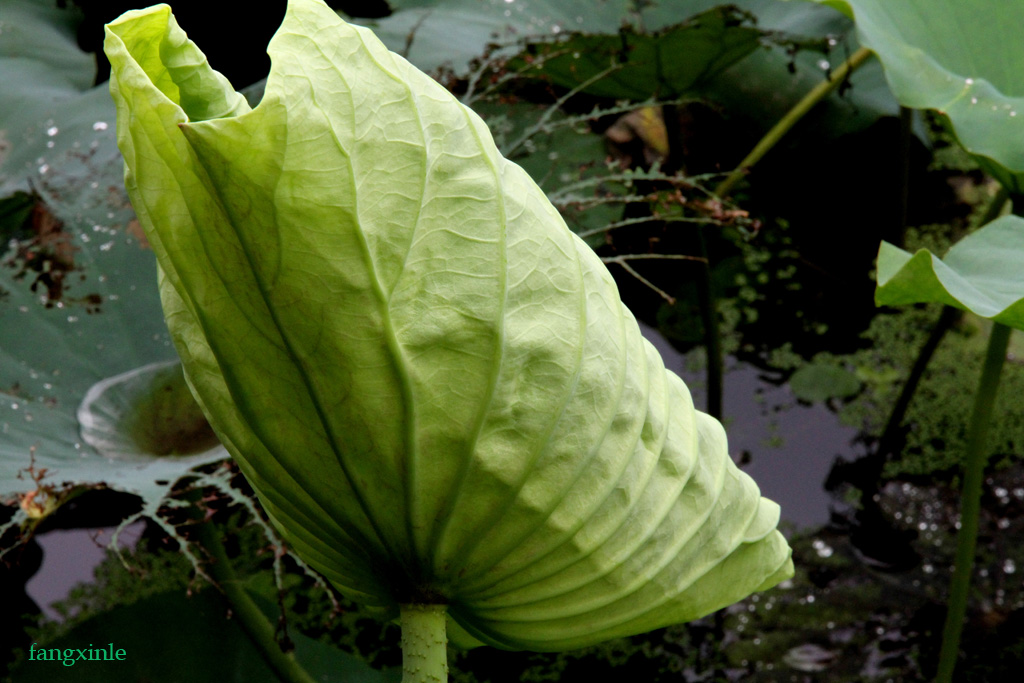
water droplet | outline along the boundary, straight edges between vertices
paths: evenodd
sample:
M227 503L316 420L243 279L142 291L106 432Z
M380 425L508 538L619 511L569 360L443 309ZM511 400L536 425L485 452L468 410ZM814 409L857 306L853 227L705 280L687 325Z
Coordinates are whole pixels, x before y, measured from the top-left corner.
M114 240L109 240L111 241L106 242L101 245L100 246L100 250L103 251L109 251L112 247L114 244Z
M966 78L965 80L965 84L967 85L971 85L974 83L974 79L972 78Z
M18 410L20 406L19 405L18 403L12 403L11 406L10 406L12 410Z
M1015 111L1010 111L1009 115L1012 117L1015 117L1017 114L1017 112Z
M92 126L93 130L98 131L108 130L108 123L101 121L97 121Z
M837 39L833 37L829 37L827 40L827 44L831 47L835 47L838 43Z
M830 67L830 61L822 59L817 62L818 67L823 70L828 70Z
M560 33L563 29L558 25L556 24L551 27L552 32L556 34Z
M54 141L48 141L46 145L47 148L53 148L55 145Z
M978 100L976 97L972 97L971 100L971 104L977 104Z
M67 322L70 323L74 323L78 321L80 319L76 316L70 315L67 318Z
M39 167L38 171L40 174L44 174L48 172L49 168L48 164L43 164Z
M48 136L52 137L58 134L59 130L56 126L51 126L53 127L48 128L46 132Z

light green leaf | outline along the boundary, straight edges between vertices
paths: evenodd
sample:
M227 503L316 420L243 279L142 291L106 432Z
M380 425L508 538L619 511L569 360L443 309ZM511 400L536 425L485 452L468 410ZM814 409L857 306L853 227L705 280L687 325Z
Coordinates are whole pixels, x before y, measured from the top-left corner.
M776 529L779 511L730 460L721 424L694 409L688 390L644 339L597 256L569 230L531 178L499 154L483 122L434 81L385 48L370 31L345 24L319 0L294 0L269 49L273 63L263 100L252 110L185 37L165 5L128 13L108 27L107 44L128 191L159 259L164 310L190 384L221 440L235 457L290 546L349 596L393 613L404 602L444 602L457 623L476 639L501 647L543 650L570 648L701 616L790 576L789 546Z
M1018 143L1024 136L1024 80L1019 76L1024 59L1024 41L1020 41L1020 27L1024 25L1024 2L1010 0L816 0L836 8L855 19L860 42L878 55L894 94L905 107L936 109L947 117L962 146L990 173L1013 192L1024 192L1024 146Z
M899 305L924 302L940 302L1017 329L1024 328L1024 220L1012 214L999 218L961 240L951 248L943 260L925 249L920 249L914 255L883 241L878 255L876 301L877 305Z

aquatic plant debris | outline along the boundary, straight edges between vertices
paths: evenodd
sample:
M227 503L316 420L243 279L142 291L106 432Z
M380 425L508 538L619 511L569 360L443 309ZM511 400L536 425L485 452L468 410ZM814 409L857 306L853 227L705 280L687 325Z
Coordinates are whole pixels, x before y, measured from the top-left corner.
M693 409L688 389L644 339L599 258L569 230L532 179L498 153L483 122L434 81L382 46L369 30L348 25L319 0L294 0L268 49L273 64L263 98L254 110L206 61L163 5L127 13L108 26L106 45L129 195L158 259L160 290L169 329L198 402L291 548L349 597L393 616L405 604L444 605L450 619L476 641L512 649L554 650L572 648L701 616L792 575L789 546L776 528L780 512L732 462L720 423Z

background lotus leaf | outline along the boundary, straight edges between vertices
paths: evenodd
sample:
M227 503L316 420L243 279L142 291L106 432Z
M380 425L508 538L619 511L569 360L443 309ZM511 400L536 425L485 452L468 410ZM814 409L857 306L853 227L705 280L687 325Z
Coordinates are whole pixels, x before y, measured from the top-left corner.
M510 61L506 68L568 88L580 88L581 92L599 97L642 101L652 97L671 98L682 95L748 55L760 46L763 32L752 26L747 17L732 8L722 7L709 10L678 24L650 33L624 28L615 33L595 34L573 33L563 38L531 43L529 51ZM536 69L526 70L527 63L536 63Z
M227 457L215 442L176 448L173 434L152 423L153 430L140 429L138 419L158 418L180 434L183 425L174 420L203 420L184 384L179 366L159 365L175 359L153 283L156 277L155 262L123 191L123 163L115 141L115 113L106 84L94 88L95 60L77 48L74 32L75 14L47 2L8 0L0 8L0 206L0 233L5 251L0 268L0 502L43 485L56 488L100 485L141 495L152 512L177 478L195 465ZM133 373L129 382L107 382L106 391L93 393L104 416L88 439L82 436L78 412L91 387L124 373ZM116 451L95 449L91 443L122 439ZM145 406L147 400L171 393L174 400ZM26 469L34 463L35 472L47 471L40 483ZM187 458L167 454L173 450L190 453ZM153 439L163 442L154 454Z
M1021 66L1024 62L1024 41L1020 41L1020 30L1024 23L1024 4L1016 0L902 0L896 3L885 0L816 0L833 7L855 19L859 41L878 55L895 96L905 107L935 109L946 116L961 145L972 154L978 163L1012 192L1024 191L1024 111L1024 81L1021 77Z

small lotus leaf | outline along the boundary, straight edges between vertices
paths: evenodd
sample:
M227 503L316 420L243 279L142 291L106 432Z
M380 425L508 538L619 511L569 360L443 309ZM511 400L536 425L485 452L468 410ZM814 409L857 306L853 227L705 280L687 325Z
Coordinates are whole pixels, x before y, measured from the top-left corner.
M951 248L943 260L924 248L913 255L886 242L881 243L878 259L876 301L880 305L898 305L926 302L940 302L1017 329L1024 328L1024 220L1012 214L999 218L961 240Z

